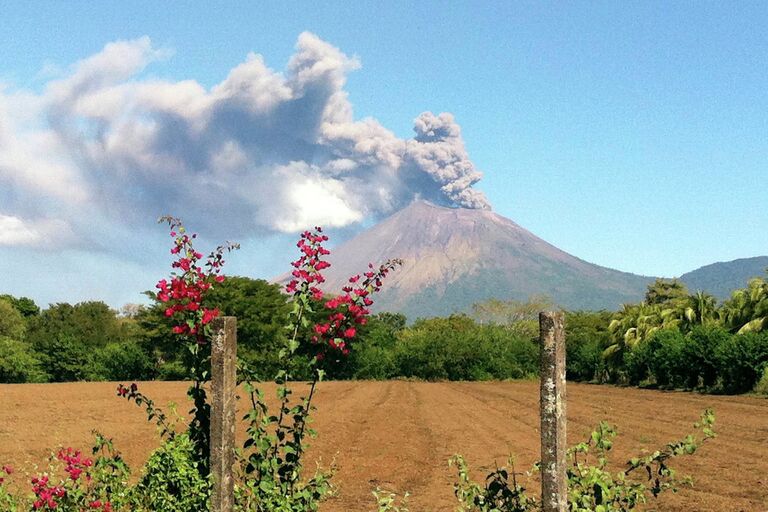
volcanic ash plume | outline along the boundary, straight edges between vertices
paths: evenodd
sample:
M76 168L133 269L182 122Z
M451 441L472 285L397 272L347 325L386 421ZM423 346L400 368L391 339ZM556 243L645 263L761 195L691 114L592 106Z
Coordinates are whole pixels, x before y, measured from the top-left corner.
M88 245L124 230L129 234L161 214L172 211L211 236L241 238L273 232L294 232L317 223L329 227L353 226L365 220L384 217L420 198L445 206L490 209L487 199L472 187L482 176L469 159L459 128L451 114L425 112L416 118L414 139L400 139L373 118L355 120L345 86L348 73L359 67L359 62L311 33L300 34L295 51L284 72L271 70L260 55L251 54L215 86L207 88L194 80L159 80L145 70L162 64L173 52L155 48L147 37L108 44L101 52L79 62L45 85L40 92L0 87L0 219L11 235L0 237L0 245Z

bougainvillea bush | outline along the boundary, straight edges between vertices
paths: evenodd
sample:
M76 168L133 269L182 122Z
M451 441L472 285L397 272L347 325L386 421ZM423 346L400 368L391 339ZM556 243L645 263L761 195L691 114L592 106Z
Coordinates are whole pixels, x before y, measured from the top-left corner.
M380 290L384 279L401 261L392 259L375 269L372 263L363 274L351 276L339 295L327 297L319 286L325 281L321 271L331 266L324 258L330 252L322 246L328 239L317 226L313 231L303 232L297 244L301 254L293 264L292 278L285 289L291 295L293 306L287 327L290 333L279 355L281 368L274 379L277 385L278 411L270 412L265 404L263 392L256 385L256 372L244 365L239 368L252 406L243 419L248 422L247 437L240 455L241 477L236 490L238 511L316 511L321 500L330 493L330 473L318 470L307 480L303 476L306 436L315 434L308 425L315 390L329 366L341 363L349 354L358 328L367 322L373 295ZM289 383L296 377L297 370L303 372L309 367L310 379L307 393L294 401ZM321 319L316 324L309 317Z
M193 378L187 393L192 403L188 424L181 426L135 384L117 386L117 396L143 407L148 420L156 424L162 441L141 470L137 481L130 479L130 470L108 439L98 434L90 457L72 448L64 448L53 458L50 470L30 478L28 493L11 493L5 480L15 471L6 465L0 480L0 511L115 511L148 512L152 511L197 512L209 509L210 489L210 407L205 387L210 378L210 341L213 321L221 314L210 293L226 279L222 271L225 254L239 247L229 242L218 247L206 257L195 249L197 234L189 233L178 218L162 217L170 227L172 263L170 276L159 281L153 298L164 305L164 315L172 321L171 333L184 349L183 369ZM285 288L292 301L292 309L286 321L285 345L279 352L279 370L271 377L277 385L278 410L270 410L257 383L263 375L261 369L239 362L239 378L248 395L250 407L245 417L248 437L238 453L237 508L243 511L313 511L331 491L330 472L318 470L307 479L303 472L307 437L315 434L308 426L315 390L327 369L342 363L348 357L359 327L366 324L375 293L380 290L388 273L401 263L393 259L376 268L372 263L361 275L354 275L337 295L326 296L320 287L325 280L321 272L330 266L325 257L330 253L323 245L329 238L318 228L302 233L297 245L301 255L293 263L292 278ZM293 386L307 386L305 395L293 399ZM296 383L294 379L309 375L309 384Z

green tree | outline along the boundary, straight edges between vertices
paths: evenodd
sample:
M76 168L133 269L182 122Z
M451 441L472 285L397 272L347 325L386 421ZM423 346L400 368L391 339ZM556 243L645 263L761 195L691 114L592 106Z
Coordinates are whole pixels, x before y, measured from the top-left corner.
M32 299L25 297L18 297L18 298L8 294L0 295L0 300L6 300L12 304L25 318L33 317L40 313L40 308Z
M10 301L4 299L0 299L0 336L6 337L17 340L24 339L26 328L26 323L21 313L14 307Z
M745 332L747 333L733 335L724 343L719 346L717 355L719 374L722 380L723 391L727 393L742 393L750 391L760 379L768 365L768 332Z
M90 301L77 304L73 306L67 303L59 303L53 305L31 320L28 339L38 351L53 339L68 337L92 349L103 346L109 343L124 341L128 336L124 327L117 318L117 313L104 303L99 301Z
M104 380L103 369L99 367L94 367L94 352L78 340L67 334L63 334L51 339L45 345L45 351L39 354L45 370L50 376L52 382L65 382L89 380Z
M660 329L676 327L676 320L673 314L674 309L664 308L659 304L650 305L645 303L623 305L622 310L615 314L609 325L609 330L612 343L604 352L604 356L612 367L620 366L625 354L633 349Z
M566 313L565 329L566 333L566 351L567 377L572 380L605 380L606 376L602 353L611 343L609 327L612 317L612 313L607 311L575 311Z
M490 324L501 325L522 336L533 338L538 336L538 312L554 309L555 305L549 298L543 295L535 295L524 301L511 299L503 300L493 298L472 306L472 317L482 324Z
M676 279L667 279L657 278L654 283L649 285L645 296L645 303L650 305L659 304L664 304L678 300L685 300L688 296L688 291L686 286L680 281Z
M226 280L213 288L206 300L211 308L216 307L226 316L236 316L238 331L238 356L262 373L262 378L270 378L277 369L279 352L284 344L285 336L284 320L290 310L286 295L282 293L281 286L259 279L229 275ZM145 292L155 303L135 312L135 321L140 327L140 343L146 352L153 355L153 361L161 378L179 379L188 377L183 370L186 351L176 335L171 333L173 322L165 314L166 304L155 300L155 293Z
M237 317L238 327L238 355L255 367L264 369L264 378L270 378L278 368L278 352L283 347L286 333L284 320L291 308L281 286L264 280L237 276L228 276L226 280L214 288L210 295L210 303L220 309L224 315Z
M13 339L4 336L0 336L0 383L44 382L48 380L48 375L43 371L41 362L38 356L27 343Z
M54 304L37 316L31 317L27 340L39 355L44 369L54 381L87 380L102 380L106 378L106 371L96 356L100 349L111 343L123 343L128 341L132 335L125 325L120 322L115 312L102 302L90 301L72 305L65 303Z

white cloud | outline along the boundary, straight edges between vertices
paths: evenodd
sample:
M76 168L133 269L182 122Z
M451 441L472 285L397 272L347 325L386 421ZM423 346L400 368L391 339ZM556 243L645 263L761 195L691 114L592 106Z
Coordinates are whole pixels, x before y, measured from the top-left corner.
M121 226L129 231L164 213L172 213L212 235L243 237L271 231L292 232L315 224L342 227L394 212L419 196L444 204L487 209L486 198L472 187L481 177L467 155L459 127L450 114L423 113L415 120L415 139L400 139L374 119L355 120L345 87L347 74L361 64L311 33L302 33L284 74L270 69L260 55L251 54L218 84L208 90L194 80L168 81L144 78L144 68L169 56L168 50L154 48L148 37L108 44L102 51L75 64L61 77L50 81L41 93L0 88L0 204L4 245L87 244L100 237L93 226Z
M72 233L68 225L64 221L53 219L44 219L36 221L25 220L18 217L0 213L0 246L35 246L47 248L51 248L56 240L65 240L71 237Z

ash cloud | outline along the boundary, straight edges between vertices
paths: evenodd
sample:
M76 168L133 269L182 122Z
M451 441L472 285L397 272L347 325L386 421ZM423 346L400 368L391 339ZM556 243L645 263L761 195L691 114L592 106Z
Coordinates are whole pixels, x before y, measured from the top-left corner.
M169 212L214 235L246 237L272 232L293 232L315 224L341 228L391 213L421 197L441 204L469 208L491 208L483 194L472 187L482 176L468 157L459 126L450 114L421 113L414 121L414 139L400 139L373 118L355 120L345 87L347 74L361 64L311 33L302 33L284 72L273 71L258 54L251 54L218 84L207 89L194 80L168 81L148 77L144 70L170 57L170 51L153 47L149 38L109 43L102 51L75 64L62 76L47 83L42 93L0 87L0 246L89 247L115 229L135 230L145 227L150 219Z

